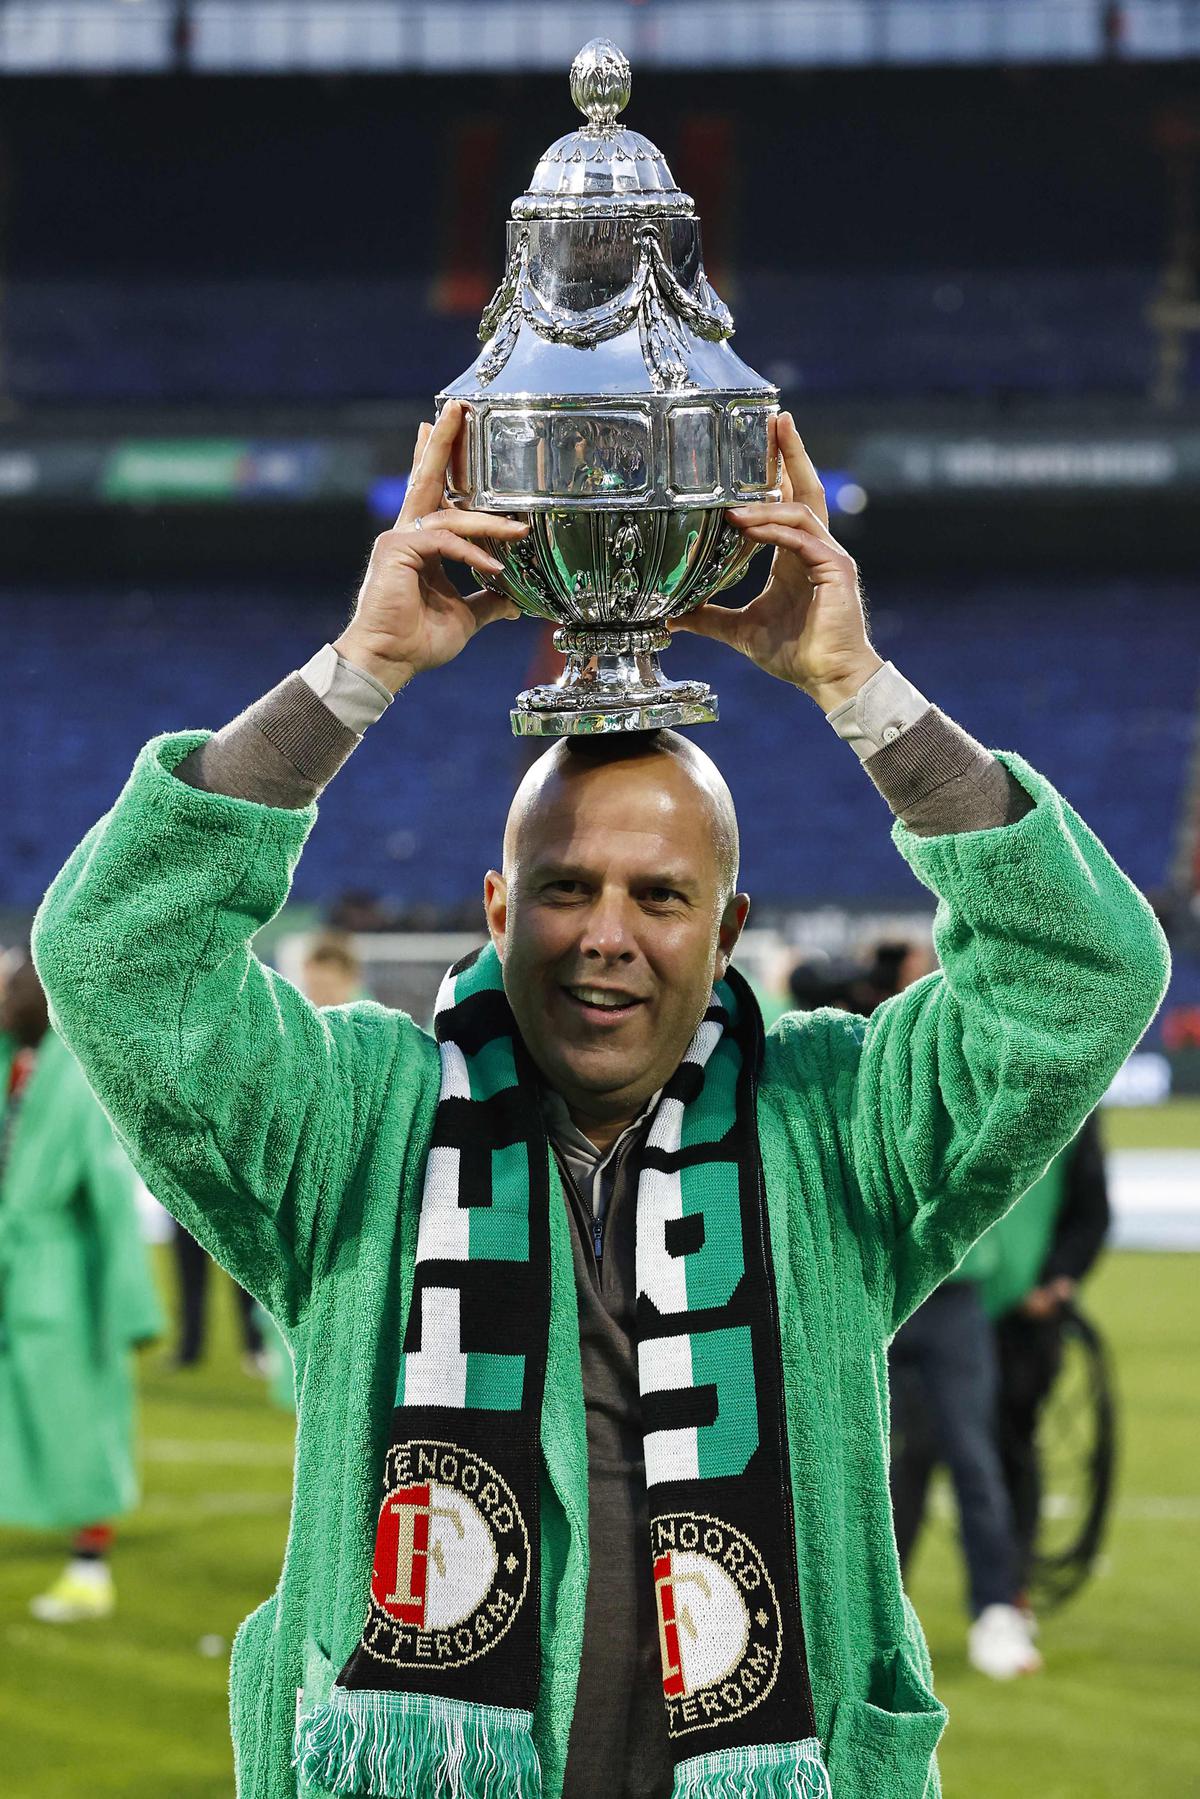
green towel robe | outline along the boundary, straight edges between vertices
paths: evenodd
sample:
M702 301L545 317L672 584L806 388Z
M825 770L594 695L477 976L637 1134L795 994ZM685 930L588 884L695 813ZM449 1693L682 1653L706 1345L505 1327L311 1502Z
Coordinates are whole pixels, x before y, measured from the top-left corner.
M204 736L193 732L149 744L113 810L90 833L48 892L35 931L35 954L57 1020L155 1193L276 1317L296 1357L298 1418L293 1516L279 1588L240 1629L231 1664L231 1699L240 1799L293 1799L292 1740L296 1712L322 1702L363 1629L379 1479L392 1411L439 1066L435 1043L406 1016L366 1002L319 1013L252 955L251 938L281 905L316 811L276 809L194 789L169 772ZM758 1107L779 1305L802 1601L816 1718L836 1799L916 1799L938 1792L934 1751L943 1723L918 1623L902 1592L888 1502L886 1344L895 1327L1044 1167L1093 1106L1151 1018L1165 988L1166 946L1149 908L1054 789L1016 758L1005 760L1037 803L1017 824L987 832L919 839L897 826L896 844L919 878L941 897L935 934L943 968L886 1004L869 1022L836 1013L785 1016L769 1035ZM542 1420L542 1680L534 1727L547 1799L560 1795L580 1657L587 1575L587 1450L569 1219L561 1205L551 1209L551 1323Z
M53 1032L45 1037L15 1118L0 1189L0 1523L40 1529L76 1527L117 1517L137 1501L130 1347L161 1334L163 1322L136 1213L134 1172L75 1060ZM0 1035L0 1129L14 1043Z

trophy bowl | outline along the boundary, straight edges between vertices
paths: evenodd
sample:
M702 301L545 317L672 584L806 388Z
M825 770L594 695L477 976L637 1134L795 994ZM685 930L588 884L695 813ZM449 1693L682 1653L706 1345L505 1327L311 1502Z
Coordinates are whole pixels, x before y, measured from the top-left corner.
M740 360L729 346L733 319L706 279L693 201L677 189L660 151L616 120L629 99L630 66L615 44L600 38L585 46L571 67L571 93L587 122L546 150L528 190L513 203L505 275L481 319L481 355L437 400L461 402L465 415L447 483L451 503L522 518L531 528L519 542L485 540L504 572L484 579L529 614L553 620L566 665L558 681L521 692L510 717L518 736L647 729L716 720L718 698L704 682L666 679L657 660L671 640L667 625L740 578L756 549L724 516L729 505L781 498L775 428L779 392Z

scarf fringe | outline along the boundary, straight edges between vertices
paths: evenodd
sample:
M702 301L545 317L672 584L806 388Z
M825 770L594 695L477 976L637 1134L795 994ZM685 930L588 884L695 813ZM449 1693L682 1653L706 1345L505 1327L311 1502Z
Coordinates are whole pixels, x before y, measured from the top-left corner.
M328 1701L298 1720L294 1765L305 1782L333 1795L369 1795L371 1799L541 1799L541 1769L531 1733L532 1713L429 1696L334 1686Z
M831 1799L831 1790L819 1741L814 1737L792 1744L763 1744L696 1757L677 1764L672 1799Z

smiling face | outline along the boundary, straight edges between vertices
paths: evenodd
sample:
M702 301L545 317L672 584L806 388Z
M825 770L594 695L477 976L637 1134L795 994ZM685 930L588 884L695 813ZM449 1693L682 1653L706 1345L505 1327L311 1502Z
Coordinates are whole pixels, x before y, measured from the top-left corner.
M643 743L576 749L559 743L534 765L514 800L505 839L504 872L489 872L484 892L489 928L503 964L505 990L523 1038L543 1077L562 1095L580 1128L603 1147L675 1071L705 1011L713 981L722 977L749 908L747 897L734 894L738 833L728 790L715 767L687 741L665 732Z

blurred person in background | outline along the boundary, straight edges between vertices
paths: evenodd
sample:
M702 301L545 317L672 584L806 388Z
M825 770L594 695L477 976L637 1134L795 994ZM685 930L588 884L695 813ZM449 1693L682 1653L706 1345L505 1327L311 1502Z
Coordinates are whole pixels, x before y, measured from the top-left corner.
M179 1221L173 1220L172 1240L176 1270L180 1335L171 1366L180 1370L196 1367L203 1359L207 1333L207 1316L211 1269L211 1258ZM242 1345L242 1368L247 1375L258 1376L266 1373L263 1336L252 1296L234 1280L234 1296Z
M327 927L313 936L305 948L299 982L300 989L314 1006L325 1007L346 1005L364 996L362 966L350 934Z
M983 1294L983 1282L1000 1267L996 1233L1008 1223L1005 1219L971 1248L959 1267L898 1330L888 1354L892 1428L891 1489L898 1551L906 1575L923 1518L930 1475L939 1460L948 1466L959 1514L972 1622L968 1636L968 1659L980 1671L1003 1680L1041 1667L1021 1589L1023 1585L1015 1519L997 1435L1000 1378L996 1342ZM795 1004L805 1011L828 1005L870 1017L879 1005L929 971L930 952L922 945L883 939L862 962L823 956L806 957L793 968L790 985Z
M1061 1364L1063 1317L1099 1255L1111 1221L1106 1172L1097 1114L1093 1113L1029 1191L975 1244L957 1271L898 1332L890 1357L893 1412L892 1482L897 1538L903 1566L907 1567L925 1515L929 1481L939 1461L948 1467L959 1508L974 1618L967 1651L973 1666L998 1679L1040 1670L1043 1662L1032 1641L1037 1628L1028 1593L1042 1497L1036 1438L1038 1418Z
M888 1353L892 1415L891 1484L897 1545L906 1579L925 1511L930 1474L939 1461L947 1466L957 1506L966 1571L970 1624L966 1651L970 1665L991 1678L1005 1680L1039 1671L1042 1664L1022 1602L1016 1525L998 1442L999 1367L995 1337L981 1288L998 1263L991 1232L972 1247L957 1269L898 1330Z
M1098 1114L1093 1113L1040 1179L992 1229L981 1243L994 1242L994 1263L982 1282L983 1303L994 1323L999 1361L999 1448L1016 1531L1018 1603L1031 1619L1028 1592L1041 1503L1041 1474L1035 1439L1039 1415L1062 1364L1063 1322L1081 1283L1095 1266L1107 1236L1111 1219L1106 1166Z
M28 1529L73 1532L70 1561L48 1591L31 1600L30 1609L44 1623L70 1623L109 1616L115 1605L115 1589L108 1558L115 1520L136 1503L135 1396L130 1353L161 1335L163 1322L136 1211L136 1176L72 1055L49 1024L46 999L29 954L17 949L0 962L0 1523Z
M520 522L441 506L460 411L453 403L421 435L401 517L377 539L350 625L223 730L158 737L42 902L33 942L58 1018L156 1190L267 1303L293 1343L301 1387L292 1527L278 1588L239 1630L229 1673L239 1789L272 1799L307 1791L662 1799L674 1792L919 1799L937 1787L936 1746L944 1724L921 1631L901 1588L887 1496L885 1342L1080 1123L1158 1007L1169 959L1151 912L1069 805L1019 757L993 756L930 703L869 645L855 564L830 533L821 486L786 413L778 426L791 487L782 503L731 509L732 523L776 551L765 588L743 611L704 606L683 623L736 649L816 704L900 820L895 842L940 903L937 941L947 969L895 996L868 1020L788 1015L765 1042L751 993L729 964L748 912L729 788L707 756L673 732L554 744L513 797L501 863L483 878L490 946L446 976L434 1042L405 1015L369 1004L319 1012L257 960L252 939L284 901L322 790L402 687L457 657L479 628L514 611L497 593L457 594L442 558L497 572L478 539L523 536Z

